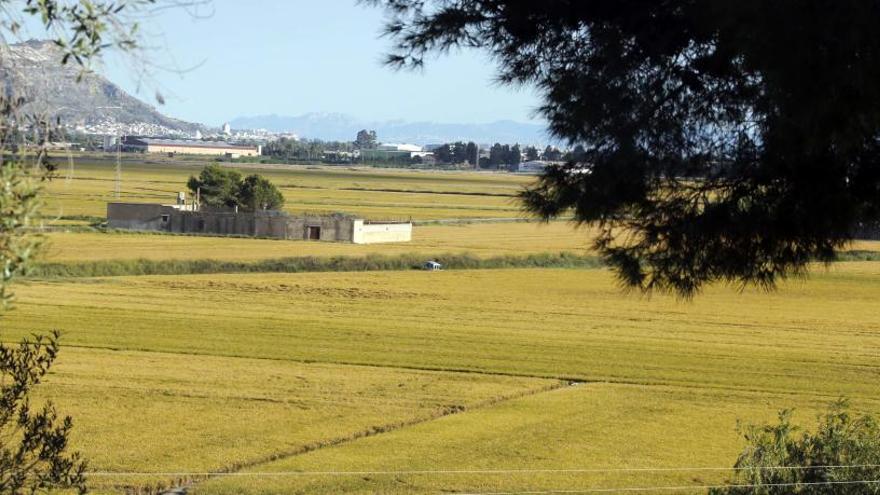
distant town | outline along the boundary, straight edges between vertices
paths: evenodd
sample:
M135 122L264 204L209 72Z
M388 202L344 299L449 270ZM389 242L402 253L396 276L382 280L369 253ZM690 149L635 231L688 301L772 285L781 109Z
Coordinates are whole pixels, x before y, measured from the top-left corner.
M228 122L214 132L196 130L191 136L185 136L156 124L124 124L109 122L87 125L82 124L68 130L65 140L56 142L53 147L58 150L96 151L126 153L156 153L170 156L183 155L211 155L223 160L265 163L282 163L371 164L412 168L443 168L505 171L515 173L540 173L547 165L570 160L583 152L583 148L563 149L549 145L542 147L529 145L493 143L477 143L473 141L423 144L381 142L375 131L364 129L358 132L352 141L327 141L316 139L302 139L294 133L282 133L259 129L232 129Z

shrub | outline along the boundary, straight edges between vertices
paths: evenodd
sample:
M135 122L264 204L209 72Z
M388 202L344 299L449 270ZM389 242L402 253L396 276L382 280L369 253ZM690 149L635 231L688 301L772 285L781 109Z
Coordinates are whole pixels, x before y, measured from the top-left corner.
M750 425L740 428L748 444L735 463L736 473L727 486L710 490L710 495L787 495L791 494L812 495L880 495L880 427L871 415L855 415L850 413L847 401L841 400L832 404L828 411L819 417L819 423L815 431L799 433L799 429L791 423L791 410L780 411L777 423L762 426Z

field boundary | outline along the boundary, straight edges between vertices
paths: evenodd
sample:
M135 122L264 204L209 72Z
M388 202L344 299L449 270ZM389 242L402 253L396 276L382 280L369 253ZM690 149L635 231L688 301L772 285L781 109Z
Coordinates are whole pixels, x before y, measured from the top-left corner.
M363 429L348 435L309 443L285 451L281 451L262 457L238 463L234 463L217 471L190 477L182 477L173 481L171 488L156 486L150 493L161 495L181 495L187 493L188 489L198 483L265 464L309 453L321 449L340 445L440 419L445 417L494 406L509 401L562 389L566 387L580 385L584 382L548 378L549 383L543 386L489 398L469 405L446 406L428 415Z
M569 252L539 254L511 255L481 258L469 253L380 255L323 257L315 256L292 257L250 261L225 261L209 259L183 260L155 260L145 259L123 260L104 260L81 262L59 262L39 263L26 274L27 279L41 279L157 275L185 275L231 273L295 273L318 272L390 271L419 270L427 260L438 261L447 269L548 268L599 268L605 265L600 258L590 255L581 255Z

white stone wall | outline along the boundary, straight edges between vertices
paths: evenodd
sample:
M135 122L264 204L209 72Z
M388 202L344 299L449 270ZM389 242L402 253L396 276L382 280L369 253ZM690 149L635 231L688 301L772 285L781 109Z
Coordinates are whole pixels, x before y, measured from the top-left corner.
M354 220L353 225L352 242L358 244L386 243L393 242L409 242L412 238L412 223L366 223L362 220Z

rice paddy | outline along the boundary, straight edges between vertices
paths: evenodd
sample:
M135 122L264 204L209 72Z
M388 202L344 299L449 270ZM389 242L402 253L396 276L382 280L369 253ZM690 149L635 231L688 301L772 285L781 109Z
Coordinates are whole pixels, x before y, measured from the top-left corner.
M456 218L513 218L523 216L514 196L532 178L507 174L376 169L365 167L321 167L254 165L238 164L243 174L260 173L277 185L285 196L285 210L293 213L312 212L345 212L371 219L398 220L431 220ZM119 198L115 196L115 161L110 158L81 157L75 159L75 168L70 180L65 179L64 160L59 161L59 177L50 183L47 189L48 204L45 213L49 219L61 224L84 217L104 217L107 203L113 201L173 203L179 191L186 191L186 181L192 175L196 175L209 161L185 162L152 161L141 158L129 158L123 162Z
M261 273L32 278L16 283L16 309L2 317L4 342L56 328L63 331L61 359L38 393L75 418L73 445L89 459L90 483L97 493L127 493L181 486L196 494L355 493L481 493L669 487L666 492L698 493L725 479L743 443L736 430L737 421L767 421L781 408L796 407L800 424L810 424L816 411L840 396L850 397L858 410L880 412L877 383L880 376L880 261L855 261L814 268L811 277L786 281L774 292L714 285L693 301L622 293L612 273L602 268L528 268L483 270ZM117 260L250 262L289 257L433 256L439 253L467 253L483 260L498 256L570 252L589 255L590 230L575 230L565 222L546 224L516 222L417 225L412 244L360 246L330 243L87 231L48 233L47 263L84 263ZM519 216L518 209L505 203L527 179L502 175L264 166L261 170L282 183L292 212L313 205L391 219L399 212L424 220ZM74 225L71 215L97 218L112 195L112 165L99 161L78 163L76 179L50 183L50 206L63 213L57 224ZM135 201L164 201L203 163L127 163L123 199ZM878 242L859 242L852 249L877 251Z
M444 468L467 468L470 460L457 454L461 428L472 433L507 422L512 410L521 412L522 434L541 435L542 428L528 433L527 425L561 422L560 430L526 448L515 430L495 438L495 457L481 453L481 468L528 467L548 446L547 461L582 466L617 465L603 448L624 434L637 440L644 452L630 464L685 466L697 459L728 465L739 447L735 419L765 418L781 407L802 406L808 411L843 394L876 411L876 381L880 368L880 313L867 310L880 294L880 262L842 264L805 282L791 282L774 294L714 288L693 304L662 297L622 296L605 270L498 270L433 273L410 272L277 274L107 278L28 282L18 287L18 309L5 318L7 340L37 329L64 328L64 361L43 390L78 419L80 446L91 459L93 468L101 471L206 472L242 465L256 469L311 470L310 460L337 470L419 470L427 460L410 449L422 427L445 439L426 443ZM346 437L390 422L407 424L424 417L571 381L584 383L569 391L499 402L428 426L404 427L387 437L389 457L356 440L301 456L292 454L332 437ZM470 490L499 489L515 485L516 478L471 476L448 481L447 477L423 478L410 492L458 487ZM675 455L664 456L667 435L674 435L655 421L698 421L706 428L689 432L726 440L705 453L694 437L676 437ZM310 480L327 493L336 493L340 483L360 483L355 491L381 491L387 480L339 480ZM300 478L254 482L254 490L316 492ZM254 479L244 477L205 483L202 493L244 491ZM310 405L316 392L326 404L342 404L345 412ZM556 485L557 477L545 476L529 480L529 487ZM597 413L610 415L604 429L593 424ZM671 482L669 475L649 479L643 475L632 481ZM429 381L450 380L435 387L418 382L411 374ZM614 427L613 418L621 416L634 424ZM569 477L570 484L606 481ZM625 393L631 398L618 402L604 399ZM410 380L420 395L398 385ZM475 441L473 448L481 452L490 446ZM309 370L321 376L300 380ZM278 463L259 463L278 456Z

